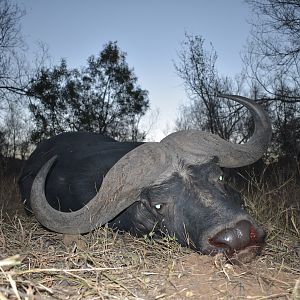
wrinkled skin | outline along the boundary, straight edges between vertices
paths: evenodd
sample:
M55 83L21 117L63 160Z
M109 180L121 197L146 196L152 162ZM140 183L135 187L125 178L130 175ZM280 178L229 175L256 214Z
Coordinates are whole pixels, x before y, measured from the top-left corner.
M178 171L174 172L169 179L158 185L145 188L141 193L140 197L140 201L135 203L108 224L113 228L127 231L139 236L152 232L157 235L167 235L174 236L181 245L186 246L205 254L214 254L227 251L230 255L233 249L216 248L210 241L210 238L214 236L221 228L233 226L240 220L249 220L254 227L259 237L257 243L262 245L264 241L264 233L242 208L242 199L239 193L224 182L222 170L212 161L199 166L180 166ZM244 244L241 248L246 248L250 244ZM254 251L261 251L259 247Z

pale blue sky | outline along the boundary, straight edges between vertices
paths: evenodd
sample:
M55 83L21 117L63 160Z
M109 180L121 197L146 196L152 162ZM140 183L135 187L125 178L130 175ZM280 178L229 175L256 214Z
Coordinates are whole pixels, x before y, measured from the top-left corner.
M52 57L55 65L62 58L66 58L69 66L78 67L85 65L88 57L101 51L105 42L117 40L122 51L127 52L127 61L130 67L134 68L141 87L148 90L152 109L159 109L160 113L156 124L150 132L149 137L158 140L163 137L167 127L172 127L177 114L179 105L187 101L183 86L174 69L173 60L177 60L177 52L180 48L180 44L184 39L184 32L196 35L201 35L205 38L207 45L211 42L218 54L217 68L222 75L233 76L241 71L242 64L240 54L249 34L250 26L247 21L250 17L250 10L243 0L106 0L16 0L25 8L27 13L22 22L22 30L30 50L37 41L42 41L48 45L49 53Z

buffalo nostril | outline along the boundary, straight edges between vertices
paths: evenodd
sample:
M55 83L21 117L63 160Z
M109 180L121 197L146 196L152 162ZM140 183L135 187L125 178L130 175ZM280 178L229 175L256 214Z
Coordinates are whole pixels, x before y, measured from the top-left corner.
M258 245L263 243L264 236L256 231L253 225L248 221L244 220L237 223L234 227L221 230L221 231L209 239L209 243L216 247L221 248L227 249L231 251L234 250L239 250L247 247L253 245Z

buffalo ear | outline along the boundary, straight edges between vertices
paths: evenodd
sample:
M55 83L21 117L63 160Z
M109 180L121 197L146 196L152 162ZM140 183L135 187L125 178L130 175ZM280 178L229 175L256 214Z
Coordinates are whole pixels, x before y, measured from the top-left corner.
M217 156L213 156L211 160L208 162L213 163L219 165L220 161L219 157Z

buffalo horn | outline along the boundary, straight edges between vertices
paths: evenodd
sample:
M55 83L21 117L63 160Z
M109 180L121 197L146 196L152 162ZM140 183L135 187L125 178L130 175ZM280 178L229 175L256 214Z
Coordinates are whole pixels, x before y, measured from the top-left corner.
M170 149L176 149L178 156L183 158L188 163L192 164L204 162L214 157L217 157L219 162L219 166L223 167L232 168L245 166L253 163L262 157L267 148L271 138L271 124L267 114L262 106L259 105L254 101L244 97L231 95L219 95L220 97L229 98L242 104L247 107L254 119L255 129L253 135L247 143L243 144L234 144L223 139L216 135L206 132L195 130L190 130L180 131L170 134L160 142L166 145Z
M45 183L47 175L54 161L59 158L54 157L47 162L39 171L33 183L31 191L31 206L34 213L39 222L47 228L56 232L65 233L86 233L99 226L105 224L137 200L142 187L151 185L154 180L164 176L167 171L167 167L172 165L171 158L159 143L146 143L133 150L116 163L105 176L99 191L84 207L76 211L70 212L62 212L55 209L50 206L46 198L45 191Z

